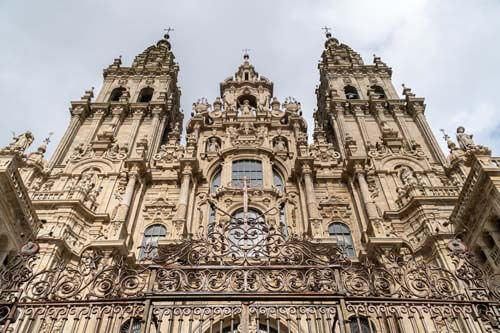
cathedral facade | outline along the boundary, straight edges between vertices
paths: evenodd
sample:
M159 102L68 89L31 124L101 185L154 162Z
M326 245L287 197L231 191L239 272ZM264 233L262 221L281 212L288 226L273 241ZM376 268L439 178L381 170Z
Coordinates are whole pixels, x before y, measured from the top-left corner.
M211 102L204 98L197 100L184 130L177 79L178 70L168 35L137 56L130 67L123 66L120 58L104 70L104 82L96 97L92 89L70 105L71 122L49 161L44 159L49 137L31 154L25 151L35 141L30 131L14 137L12 142L0 150L0 228L0 331L5 332L115 332L124 333L189 332L322 332L355 333L396 332L492 332L500 330L500 161L461 127L457 130L456 143L444 132L451 153L444 155L426 119L424 100L404 86L402 99L391 82L392 70L378 56L367 66L358 53L328 34L320 62L312 143L308 139L308 127L299 102L291 96L280 101L273 93L273 82L257 72L246 53L236 73L220 83L220 96Z

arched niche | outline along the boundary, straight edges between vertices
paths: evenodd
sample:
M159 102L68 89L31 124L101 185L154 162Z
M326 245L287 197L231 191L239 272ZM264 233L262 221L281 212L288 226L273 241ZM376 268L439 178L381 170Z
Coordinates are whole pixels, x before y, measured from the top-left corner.
M257 108L257 100L255 96L247 93L247 94L240 95L237 99L237 107L240 108L243 104L244 106L244 101L247 100L249 101L249 105L253 108Z

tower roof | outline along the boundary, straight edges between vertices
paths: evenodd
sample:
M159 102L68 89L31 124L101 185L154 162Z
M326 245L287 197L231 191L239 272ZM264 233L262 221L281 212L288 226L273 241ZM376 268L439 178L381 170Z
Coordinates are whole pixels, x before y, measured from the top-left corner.
M268 90L270 96L272 97L273 91L273 84L270 80L263 76L260 76L253 66L249 61L249 56L245 49L245 52L243 56L243 63L238 68L237 72L232 76L225 79L220 85L220 90L221 96L224 96L225 91L231 87L236 88L248 87L249 88L258 88Z
M347 45L340 43L334 36L333 38L329 32L326 35L327 39L325 43L325 49L322 54L322 61L325 65L346 66L351 66L356 65L363 66L364 64L361 56Z
M104 72L105 77L109 74L157 74L173 72L178 72L178 66L175 62L175 57L171 50L171 45L169 39L169 35L165 34L163 38L159 40L156 44L146 48L143 52L136 56L131 66L132 67L122 67L121 57L116 59L113 64L108 67Z
M175 57L171 51L171 45L169 41L169 35L165 34L163 39L159 40L155 45L149 47L135 58L132 64L132 68L150 68L168 66L172 64Z

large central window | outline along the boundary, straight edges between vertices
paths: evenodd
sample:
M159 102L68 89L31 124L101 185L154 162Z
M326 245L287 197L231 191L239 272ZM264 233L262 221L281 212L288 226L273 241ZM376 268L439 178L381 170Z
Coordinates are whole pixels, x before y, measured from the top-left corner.
M263 174L262 173L262 165L261 161L255 160L238 160L233 162L232 167L232 182L234 186L242 186L244 177L246 177L249 185L253 186L257 186L262 185Z
M244 210L239 210L231 217L229 232L229 247L233 255L248 257L262 256L266 253L267 240L266 242L267 231L264 218L260 212L253 209L249 209L248 212L246 225L244 222Z

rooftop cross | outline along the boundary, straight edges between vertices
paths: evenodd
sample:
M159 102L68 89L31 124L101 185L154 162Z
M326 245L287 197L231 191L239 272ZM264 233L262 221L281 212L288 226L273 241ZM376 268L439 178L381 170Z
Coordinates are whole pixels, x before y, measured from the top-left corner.
M322 28L321 29L325 31L325 34L327 38L330 38L331 36L330 30L332 30L332 28L326 26Z
M246 48L241 51L245 54L242 56L246 59L250 58L249 57L248 52L251 50L247 48Z
M175 31L173 28L169 27L163 30L166 31L165 38L168 39L169 37L169 35L171 31Z

